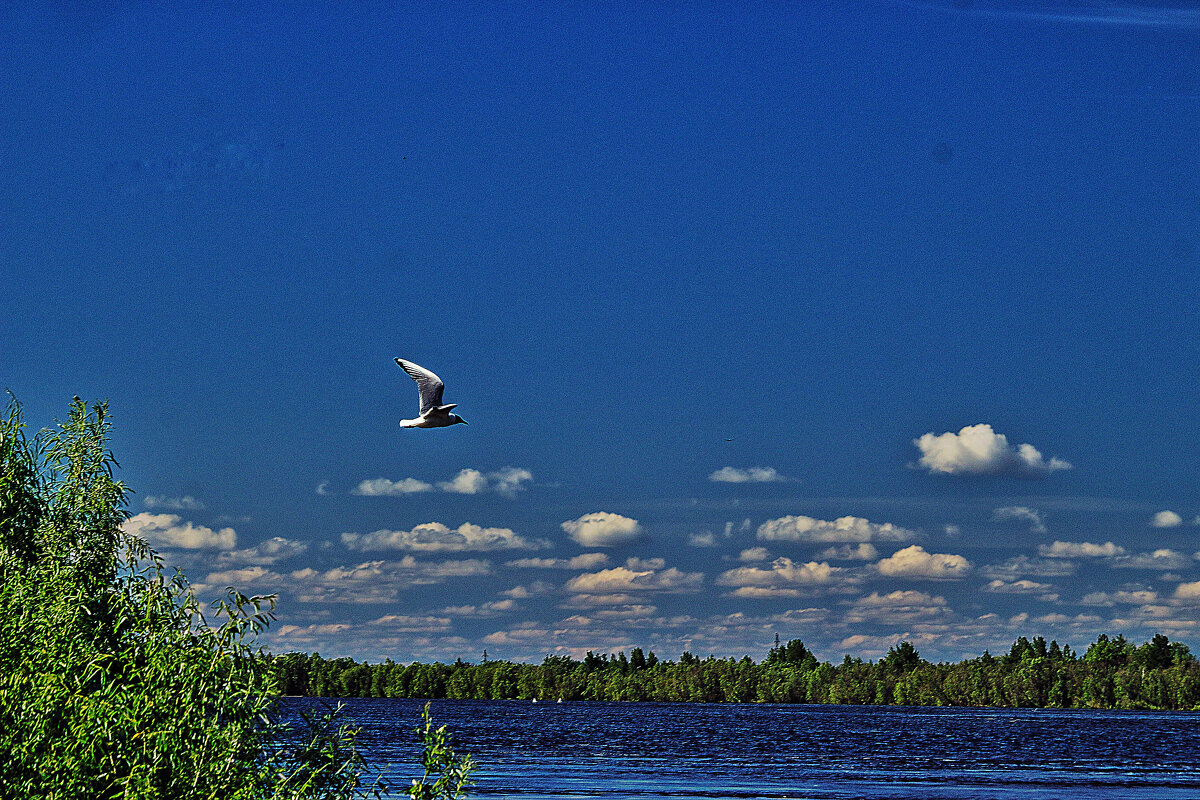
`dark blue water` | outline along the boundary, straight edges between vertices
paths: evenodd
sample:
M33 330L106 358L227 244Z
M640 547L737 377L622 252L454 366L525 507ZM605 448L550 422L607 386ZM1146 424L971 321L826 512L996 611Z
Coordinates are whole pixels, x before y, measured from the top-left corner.
M769 705L590 703L539 704L517 701L434 701L432 719L452 728L456 750L471 753L480 764L473 796L525 798L843 798L1200 798L1200 713L1183 713ZM361 741L372 761L399 793L419 772L414 732L423 702L396 700L348 700L345 711L363 728ZM292 709L314 701L295 699L287 701Z

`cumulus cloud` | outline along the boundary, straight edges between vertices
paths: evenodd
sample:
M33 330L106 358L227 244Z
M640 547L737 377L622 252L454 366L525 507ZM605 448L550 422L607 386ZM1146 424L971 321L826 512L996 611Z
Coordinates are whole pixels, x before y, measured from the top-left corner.
M948 432L938 435L931 432L914 439L913 444L923 453L917 465L933 472L955 475L1005 475L1030 478L1044 477L1052 472L1071 468L1071 464L1057 457L1045 460L1040 452L1029 443L1012 447L1004 434L996 433L988 423L963 427L958 433Z
M556 587L548 582L540 581L535 581L527 585L519 585L499 593L502 596L514 599L524 599L535 596L546 594L554 590Z
M993 521L1012 520L1023 520L1030 523L1030 531L1034 533L1046 533L1046 528L1044 522L1039 512L1026 506L1006 506L994 509L992 517Z
M185 510L203 510L207 507L203 502L189 495L182 497L171 497L155 495L148 495L143 500L144 506L148 509Z
M1018 594L1042 594L1053 588L1051 584L1035 582L1025 579L1009 582L998 579L994 579L984 587L986 591L995 593Z
M239 587L252 586L262 586L268 584L279 584L284 580L284 576L261 566L221 570L208 573L203 582L191 585L194 590L201 591L208 589L229 586Z
M629 569L637 571L640 570L662 570L665 566L665 559L660 557L648 558L631 557L626 560L625 566Z
M586 553L570 558L528 558L513 560L506 562L506 566L521 568L548 569L590 569L600 566L608 561L608 556L603 553Z
M438 483L438 488L451 493L472 495L490 491L511 497L515 495L526 488L525 484L532 480L532 473L527 468L505 467L497 471L486 473L470 468L461 470L452 480Z
M366 496L396 496L433 491L433 486L429 483L412 478L405 478L397 481L393 481L385 478L377 478L362 481L350 492L355 495Z
M732 591L730 595L735 597L753 599L799 598L806 593L796 588L751 586L740 586Z
M437 521L418 525L409 531L378 530L368 534L348 533L341 534L341 540L349 549L360 551L403 550L418 552L434 552L485 551L509 549L538 549L551 546L548 541L527 539L506 528L486 528L466 522L454 530Z
M1134 591L1098 592L1092 592L1085 595L1080 601L1081 605L1110 606L1119 604L1136 605L1144 605L1158 602L1158 592L1147 590L1136 590Z
M759 526L756 535L759 540L831 543L881 541L901 541L913 538L913 532L889 523L871 523L867 519L850 516L844 516L832 521L821 520L806 516L786 516L766 521Z
M269 539L253 547L221 553L218 557L218 562L264 565L271 565L303 553L307 551L309 545L305 543L276 536Z
M1038 545L1039 554L1047 558L1110 557L1124 555L1126 550L1110 541L1100 544L1085 542L1066 542L1057 540L1050 545Z
M503 495L512 496L526 488L525 484L533 480L532 472L526 468L505 467L497 471L488 474L492 490Z
M455 616L472 617L489 617L513 610L517 605L513 599L504 599L506 600L493 601L480 604L472 604L457 606L452 606L441 609L439 613Z
M1046 558L1036 559L1023 555L1019 555L1001 563L983 567L980 571L985 577L1011 580L1024 576L1051 577L1060 577L1074 574L1077 568L1076 564L1063 558Z
M762 547L755 547L742 550L739 555L738 560L745 562L765 561L769 558L769 554L766 548Z
M483 637L483 643L490 645L505 645L516 644L521 645L533 642L541 642L550 639L551 631L545 628L535 627L537 623L523 623L531 627L516 628L506 631L497 631Z
M361 481L350 493L362 496L400 496L437 490L455 494L472 495L488 492L494 492L511 498L523 490L533 477L529 469L509 466L486 474L480 470L469 468L461 470L452 479L434 484L411 477L393 481L386 478L378 478Z
M295 639L300 638L309 639L319 636L326 636L339 634L352 628L351 624L343 623L320 623L301 626L300 625L286 624L279 627L274 633L281 638Z
M744 469L726 466L712 472L709 476L709 480L714 482L737 483L759 483L782 482L788 479L777 472L773 467L752 467Z
M818 554L816 558L839 560L854 560L869 561L877 559L879 555L876 547L867 541L856 545L847 544L829 547Z
M971 565L963 555L928 553L920 545L912 545L898 551L891 556L881 560L875 566L881 574L892 577L917 577L937 579L952 579L964 577L971 569Z
M384 628L390 633L442 632L448 630L450 626L450 618L442 616L389 614L369 621L367 624Z
M631 593L617 593L595 594L578 594L574 595L561 604L561 608L593 608L622 605L627 607L638 603L640 598Z
M843 568L833 567L825 562L815 562L797 563L786 557L774 559L768 567L741 567L728 570L722 573L716 580L717 585L740 587L789 588L795 585L816 585L827 584L845 576L846 572Z
M618 545L635 540L641 535L642 529L637 520L608 512L595 512L561 523L562 529L577 543L586 547L602 547Z
M144 512L127 519L121 528L127 534L139 537L154 546L188 549L229 549L236 546L236 534L233 528L224 528L217 530L187 522L177 515L171 514L153 514Z
M653 569L636 570L625 567L616 567L592 573L585 573L570 579L564 586L569 591L581 594L629 593L647 591L684 592L697 591L703 580L703 573L689 573L683 572L674 567L661 571Z
M264 583L269 580L276 588L287 588L299 602L331 602L374 603L394 600L402 589L420 585L436 585L455 577L478 577L492 574L491 565L487 560L472 559L435 562L419 561L412 556L406 556L398 561L376 560L324 570L309 568L294 571L285 575L265 575L257 582ZM211 574L204 583L214 583Z
M439 483L439 488L446 492L472 495L484 491L487 487L487 479L480 470L467 468L460 471L453 479Z
M894 624L905 624L942 618L950 615L951 611L944 597L913 590L897 590L884 594L875 592L855 600L846 616L845 621L852 624L867 622L884 622Z
M711 531L706 530L696 533L689 534L688 539L688 545L695 547L715 547L719 544L715 534Z
M1200 600L1200 581L1180 583L1177 587L1174 593L1175 598L1188 601Z
M1168 528L1177 527L1181 525L1183 521L1182 517L1176 512L1169 510L1164 510L1156 513L1152 518L1150 523L1152 527L1161 528Z
M1182 569L1190 566L1192 561L1191 557L1183 553L1166 548L1161 548L1147 553L1119 556L1114 559L1112 566L1118 568L1150 569L1165 570Z

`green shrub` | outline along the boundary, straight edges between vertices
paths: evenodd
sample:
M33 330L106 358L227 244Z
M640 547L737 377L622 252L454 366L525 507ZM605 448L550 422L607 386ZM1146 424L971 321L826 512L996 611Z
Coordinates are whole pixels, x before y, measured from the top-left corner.
M430 714L430 703L425 704L422 714L423 725L415 730L423 745L422 765L424 772L422 778L413 780L408 792L412 800L457 800L465 796L466 790L473 783L469 776L476 766L470 755L458 756L451 747L450 735L445 725L434 729Z
M335 713L305 720L309 729L301 735L271 721L279 690L268 660L252 646L253 638L271 621L274 597L246 597L231 589L207 616L179 572L169 573L155 552L123 535L127 488L113 476L116 463L107 448L110 424L105 403L89 408L76 397L66 422L29 440L25 435L20 406L13 400L0 424L0 796L23 799L162 800L338 799L377 796L383 785L364 781L365 764L355 744L356 731L340 724Z

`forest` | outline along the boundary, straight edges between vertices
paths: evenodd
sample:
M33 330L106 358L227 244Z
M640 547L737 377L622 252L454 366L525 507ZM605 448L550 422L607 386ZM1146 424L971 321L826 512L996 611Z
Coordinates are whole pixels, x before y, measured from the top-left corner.
M1186 645L1159 634L1139 646L1121 636L1100 635L1082 654L1041 637L1016 639L1007 653L995 657L989 653L956 663L929 663L909 642L901 641L876 663L846 656L840 664L822 663L799 639L775 644L763 660L699 658L686 651L675 661L664 661L640 648L614 654L588 653L582 661L566 656L548 656L539 665L486 659L478 663L359 663L349 658L323 659L319 654L289 653L271 657L282 694L330 697L360 697L566 701L752 702L830 704L1191 710L1200 709L1200 663Z

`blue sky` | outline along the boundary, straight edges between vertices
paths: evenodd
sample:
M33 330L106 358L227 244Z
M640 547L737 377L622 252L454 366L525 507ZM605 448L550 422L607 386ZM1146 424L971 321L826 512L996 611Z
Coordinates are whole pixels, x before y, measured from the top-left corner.
M1159 631L1200 647L1197 306L1200 259L1200 13L1183 3L882 2L847 4L369 4L351 12L314 5L75 4L70 11L10 6L0 29L0 382L20 399L34 428L64 415L72 395L111 401L122 476L134 490L129 529L160 547L206 593L227 585L281 596L268 646L374 659L518 658L631 648L762 658L774 637L801 638L825 658L875 657L907 638L928 658L956 659L1036 634L1082 646L1104 631L1144 639ZM435 370L469 426L401 431L418 398L396 355Z

